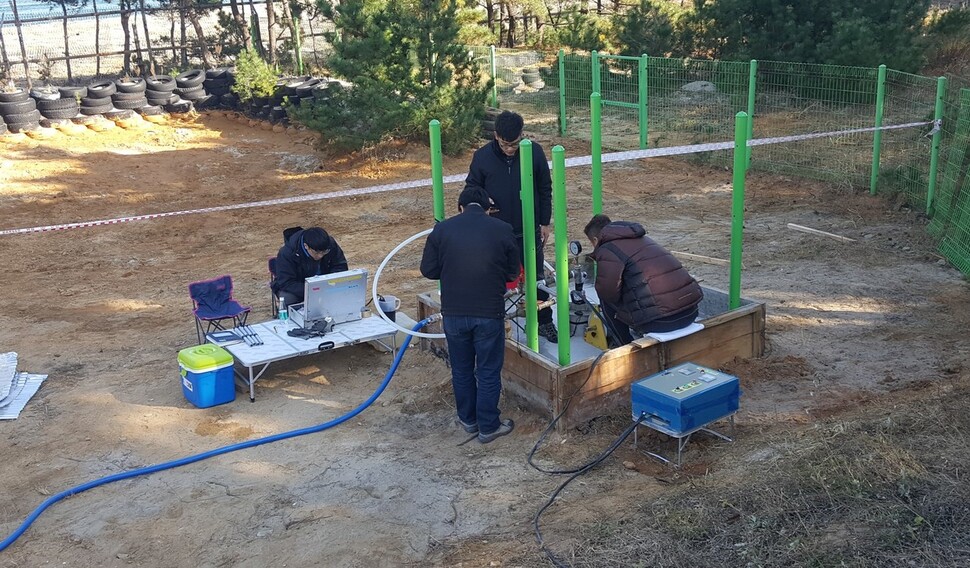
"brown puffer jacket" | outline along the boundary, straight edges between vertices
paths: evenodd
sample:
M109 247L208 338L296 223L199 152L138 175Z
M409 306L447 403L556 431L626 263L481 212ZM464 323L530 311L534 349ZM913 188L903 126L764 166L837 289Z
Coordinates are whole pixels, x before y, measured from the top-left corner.
M615 309L619 320L636 329L662 317L674 316L690 309L699 304L703 297L701 288L671 253L648 237L641 224L628 222L612 222L603 229L596 247L591 256L597 263L596 292L602 302L606 302Z

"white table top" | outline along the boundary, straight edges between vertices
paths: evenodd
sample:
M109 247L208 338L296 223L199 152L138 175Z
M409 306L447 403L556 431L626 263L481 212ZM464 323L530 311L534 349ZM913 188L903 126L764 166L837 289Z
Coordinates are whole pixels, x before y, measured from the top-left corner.
M223 347L232 354L239 363L247 367L258 365L369 341L394 335L398 331L396 327L379 317L371 317L335 325L333 331L321 337L301 338L288 336L286 331L298 327L289 321L279 320L271 320L248 326L264 344L251 346L242 341L227 343L214 342L208 335L209 341Z

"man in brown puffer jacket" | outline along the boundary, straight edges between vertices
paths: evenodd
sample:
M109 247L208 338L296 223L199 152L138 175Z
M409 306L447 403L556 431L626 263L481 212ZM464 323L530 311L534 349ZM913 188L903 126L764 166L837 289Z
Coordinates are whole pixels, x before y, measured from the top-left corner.
M632 331L638 337L651 332L670 332L689 325L698 316L698 305L703 297L702 289L671 253L648 237L641 224L621 221L612 222L608 216L600 214L594 216L583 230L595 248L590 256L598 263L595 288L609 328L621 345L633 341Z

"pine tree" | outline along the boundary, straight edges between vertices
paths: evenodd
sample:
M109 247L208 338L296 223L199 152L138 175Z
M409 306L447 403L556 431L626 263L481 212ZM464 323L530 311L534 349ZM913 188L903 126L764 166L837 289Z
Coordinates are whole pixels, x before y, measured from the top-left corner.
M441 122L443 151L454 154L466 148L476 132L489 86L466 48L457 42L459 30L456 4L449 0L342 0L339 5L321 4L322 12L335 23L336 30L331 39L334 50L328 64L335 74L348 80L353 86L335 91L329 104L317 104L310 110L298 109L293 114L310 127L321 131L325 141L341 148L357 148L391 137L427 139L428 120L437 119Z

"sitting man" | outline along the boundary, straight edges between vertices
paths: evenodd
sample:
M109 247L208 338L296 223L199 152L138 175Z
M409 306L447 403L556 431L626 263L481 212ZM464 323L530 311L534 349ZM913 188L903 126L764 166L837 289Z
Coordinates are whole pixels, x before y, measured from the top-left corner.
M348 265L344 253L333 237L320 227L315 227L294 232L279 250L276 261L276 275L271 288L285 306L303 302L305 289L304 282L307 277L334 273L348 270Z
M698 315L698 305L703 297L702 289L669 251L648 237L641 224L621 221L612 222L608 216L599 213L584 227L584 232L594 247L591 257L597 262L596 291L602 307L608 330L613 333L620 345L632 342L631 328L638 337L651 332L670 332L690 325Z

